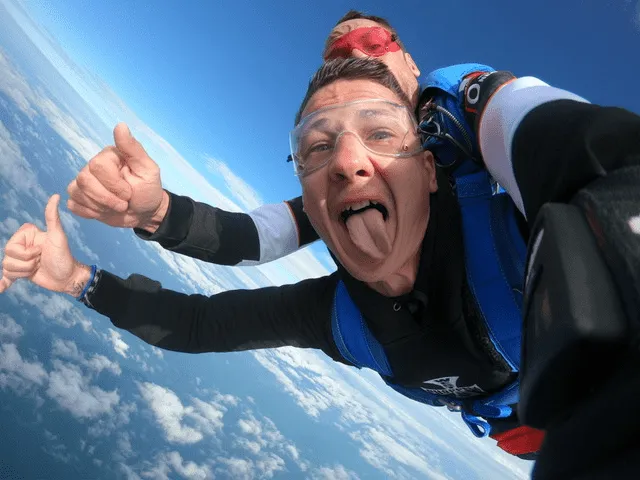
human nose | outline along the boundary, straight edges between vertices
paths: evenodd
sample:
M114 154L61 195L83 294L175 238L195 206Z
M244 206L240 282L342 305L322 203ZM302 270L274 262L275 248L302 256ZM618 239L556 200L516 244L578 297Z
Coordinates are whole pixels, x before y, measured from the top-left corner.
M343 132L336 140L333 158L330 165L330 174L333 181L340 181L347 180L352 182L359 177L364 178L372 176L373 172L373 166L369 158L368 151L362 144L357 135L351 132Z

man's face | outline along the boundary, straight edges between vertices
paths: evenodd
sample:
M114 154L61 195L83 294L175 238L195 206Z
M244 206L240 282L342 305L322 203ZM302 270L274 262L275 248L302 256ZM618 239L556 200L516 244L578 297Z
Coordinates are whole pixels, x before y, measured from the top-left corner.
M372 56L366 53L366 49L358 48L360 43L358 37L366 39L367 32L374 28L382 29L390 34L387 28L375 22L365 19L354 19L341 23L333 28L327 39L325 51L323 53L323 58L330 58L334 55L364 58ZM417 102L419 87L417 80L420 73L410 54L393 47L382 55L374 57L385 64L396 78L403 90L413 102ZM356 35L348 40L346 49L339 42L346 35ZM384 36L375 34L373 40L384 40ZM343 47L338 50L333 48L335 46ZM356 47L350 49L348 45ZM363 33L361 37L358 32Z
M314 112L318 112L310 123L318 125L322 135L336 139L332 144L330 160L324 166L301 178L304 208L315 229L344 267L357 279L367 282L382 281L401 269L418 254L425 233L430 211L430 194L437 190L433 155L429 152L421 151L413 156L399 158L374 152L365 146L364 132L357 136L350 132L363 131L361 120L366 114L351 115L349 110L325 109L330 106L351 109L352 105L340 106L349 102L378 99L400 104L400 100L391 90L371 80L339 80L321 89L312 96L302 115L303 120ZM406 143L413 146L420 143L414 128L407 130ZM312 151L324 152L328 148L320 141L310 145ZM385 133L377 129L372 139L385 138ZM406 109L401 109L411 121L411 113ZM324 113L338 111L338 116Z

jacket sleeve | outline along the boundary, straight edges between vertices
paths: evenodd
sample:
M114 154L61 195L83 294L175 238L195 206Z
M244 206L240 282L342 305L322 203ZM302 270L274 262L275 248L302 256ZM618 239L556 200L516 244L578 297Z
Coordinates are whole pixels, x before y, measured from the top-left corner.
M520 211L529 219L531 211L525 208L521 183L522 179L514 176L515 163L524 159L513 156L516 136L521 137L521 126L530 112L538 108L548 109L548 105L560 100L571 100L573 104L586 104L586 100L570 92L553 87L533 77L522 77L499 86L497 91L492 90L485 92L481 89L493 87L487 80L478 89L481 101L490 94L478 113L476 119L478 141L483 160L490 173L509 194ZM529 150L529 158L533 155L540 158L540 162L545 161L542 157L552 156L556 159L554 154L557 144L536 144L530 139L525 141L525 149ZM579 134L571 129L571 125L560 125L561 137ZM548 126L546 132L551 133L554 129ZM469 102L467 94L464 102ZM525 138L531 135L525 132ZM496 76L502 72L496 72Z
M98 312L110 318L114 326L127 330L147 343L165 349L190 353L213 352L226 352L286 346L320 349L336 360L340 359L331 333L330 315L336 282L335 275L302 281L296 284L250 290L227 291L210 296L195 294L189 295L166 289L158 282L137 274L122 279L103 270L95 289L88 298L89 303Z
M157 242L165 249L211 263L223 265L254 265L268 262L286 256L318 238L302 209L301 197L286 202L262 206L247 214L238 212L230 212L168 192L170 199L168 211L163 221L156 232L152 234L140 229L134 229L135 235L144 240Z
M544 202L567 202L581 189L597 178L620 168L638 164L640 125L640 117L624 109L590 104L580 97L564 90L552 87L534 77L523 77L506 84L493 95L482 112L478 132L479 141L484 161L492 175L509 193L531 224Z

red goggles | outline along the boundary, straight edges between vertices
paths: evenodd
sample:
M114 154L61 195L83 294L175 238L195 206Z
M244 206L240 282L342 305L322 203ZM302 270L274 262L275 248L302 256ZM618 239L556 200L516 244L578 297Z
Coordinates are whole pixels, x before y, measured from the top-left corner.
M362 27L351 31L341 36L330 46L325 55L325 61L337 58L350 58L354 49L358 50L371 57L379 57L391 52L396 52L400 50L400 47L396 41L396 36L387 30L381 27Z

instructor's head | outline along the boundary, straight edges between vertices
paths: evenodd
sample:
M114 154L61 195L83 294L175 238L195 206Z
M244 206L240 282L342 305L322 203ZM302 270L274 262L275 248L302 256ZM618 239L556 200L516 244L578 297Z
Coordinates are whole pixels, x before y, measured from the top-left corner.
M330 33L326 41L323 56L325 61L337 58L375 58L385 64L396 78L402 89L415 106L419 92L419 86L417 81L420 71L409 53L405 49L395 30L386 19L376 16L366 15L359 11L351 10L340 19Z
M329 60L314 75L296 118L296 126L290 137L294 163L302 185L304 207L315 229L346 269L355 277L366 282L379 282L403 269L419 252L428 221L430 193L437 190L433 155L422 149L409 100L398 82L383 63L369 59L350 58Z

